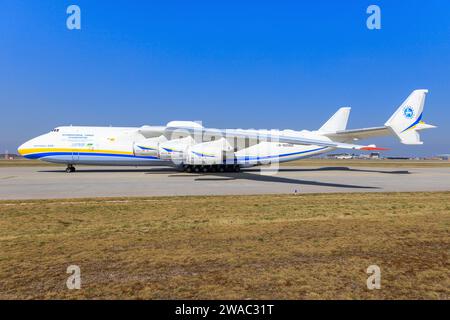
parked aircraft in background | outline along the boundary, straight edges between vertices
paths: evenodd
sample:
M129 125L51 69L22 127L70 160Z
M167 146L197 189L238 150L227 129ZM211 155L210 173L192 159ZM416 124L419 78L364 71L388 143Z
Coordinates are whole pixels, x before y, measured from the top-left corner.
M66 172L75 172L75 165L111 165L138 166L173 165L189 172L208 171L238 171L243 167L290 161L313 156L337 149L366 150L385 150L372 145L353 144L357 141L373 137L391 135L397 136L403 144L422 144L418 131L435 127L421 121L427 90L414 90L383 126L350 130L346 129L350 108L341 108L319 129L315 131L219 129L205 128L199 123L188 121L171 121L165 126L119 127L97 127L65 126L57 127L50 132L27 141L17 149L22 156L31 159L38 159L49 162L68 164Z

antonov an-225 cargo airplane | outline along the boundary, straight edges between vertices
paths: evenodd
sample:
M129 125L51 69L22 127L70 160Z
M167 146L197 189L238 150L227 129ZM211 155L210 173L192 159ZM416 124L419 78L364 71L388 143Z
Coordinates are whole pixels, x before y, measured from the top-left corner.
M119 127L97 127L63 126L55 128L50 132L27 141L17 149L19 153L28 159L38 159L50 162L67 164L66 172L75 172L75 165L110 165L137 166L172 165L189 172L226 171L238 171L243 167L290 161L313 156L339 148L357 150L385 150L374 145L354 145L354 141L371 137L394 135L398 137L403 144L422 144L418 131L436 127L422 122L422 114L427 90L414 90L382 127L345 130L351 108L341 108L319 129L314 131L219 129L205 128L199 123L188 121L171 121L165 126Z

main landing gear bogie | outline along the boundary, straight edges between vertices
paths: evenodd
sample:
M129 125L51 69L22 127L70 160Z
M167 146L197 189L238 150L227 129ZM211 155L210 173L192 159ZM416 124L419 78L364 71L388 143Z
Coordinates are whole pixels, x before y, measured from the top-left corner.
M193 172L197 173L201 172L205 173L210 172L221 172L219 173L228 172L239 172L240 170L240 166L238 165L184 165L182 169L186 172L190 173Z

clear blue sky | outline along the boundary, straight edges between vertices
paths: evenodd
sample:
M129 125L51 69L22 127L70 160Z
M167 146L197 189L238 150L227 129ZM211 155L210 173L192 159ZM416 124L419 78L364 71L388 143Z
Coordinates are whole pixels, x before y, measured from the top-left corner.
M405 147L393 138L372 141L393 148L391 155L449 153L450 122L449 109L450 85L450 4L449 0L393 1L207 1L170 1L2 0L0 13L0 105L1 111L0 152L6 149L14 152L19 144L58 125L106 125L121 126L160 125L172 120L202 120L206 126L215 127L317 129L339 106L352 106L349 128L381 125L413 89L426 88L430 90L423 119L440 127L423 133L424 147ZM366 29L366 8L371 4L380 5L382 12L382 30L373 31ZM79 5L82 12L82 30L69 31L66 27L66 7L71 4Z

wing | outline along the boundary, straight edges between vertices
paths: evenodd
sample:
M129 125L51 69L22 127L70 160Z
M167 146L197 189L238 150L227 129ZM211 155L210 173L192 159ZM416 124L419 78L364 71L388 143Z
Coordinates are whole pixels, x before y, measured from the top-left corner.
M260 131L231 129L218 129L199 127L194 127L171 126L165 128L166 135L177 134L182 133L203 138L218 137L224 137L228 139L240 138L241 139L248 139L260 141L268 141L301 145L312 145L336 148L359 150L387 150L384 148L378 148L373 145L366 146L362 145L351 144L340 142L306 138L299 136L290 135L279 131Z

